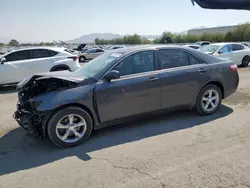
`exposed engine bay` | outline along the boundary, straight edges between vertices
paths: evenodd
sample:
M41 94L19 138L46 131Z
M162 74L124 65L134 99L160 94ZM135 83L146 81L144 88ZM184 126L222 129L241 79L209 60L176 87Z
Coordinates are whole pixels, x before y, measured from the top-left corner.
M36 137L44 135L43 125L44 119L44 115L36 112L36 108L40 103L32 101L33 98L39 95L58 90L68 89L69 88L74 87L84 79L76 79L68 77L55 76L41 75L35 75L24 80L17 85L17 90L19 91L18 96L17 110L13 116L20 126L24 128L29 134Z

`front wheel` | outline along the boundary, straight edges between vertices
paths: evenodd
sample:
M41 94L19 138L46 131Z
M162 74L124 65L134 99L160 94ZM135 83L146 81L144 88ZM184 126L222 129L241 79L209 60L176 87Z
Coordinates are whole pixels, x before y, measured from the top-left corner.
M51 118L48 123L48 130L47 128L49 138L54 144L62 148L66 148L76 146L86 141L89 137L92 131L93 127L92 119L91 118L89 114L84 110L78 107L67 107L61 110L60 110L54 114Z
M218 86L214 85L208 85L204 87L199 94L197 99L196 108L199 114L204 115L210 115L214 113L220 108L222 100L222 94L221 90Z

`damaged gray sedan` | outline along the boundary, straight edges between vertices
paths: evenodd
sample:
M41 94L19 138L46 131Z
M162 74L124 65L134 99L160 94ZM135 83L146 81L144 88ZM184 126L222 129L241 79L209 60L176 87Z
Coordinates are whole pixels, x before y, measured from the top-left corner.
M222 99L227 97L236 91L239 81L239 77L237 71L237 66L230 60L217 58L186 47L168 46L142 46L120 49L111 52L107 52L86 64L74 72L63 71L35 75L24 80L17 85L18 95L19 100L14 117L21 127L33 135L47 137L56 145L64 148L79 145L88 139L93 130L127 121L136 118L148 116L154 113L179 109L195 109L202 115L209 115L215 113L220 107Z

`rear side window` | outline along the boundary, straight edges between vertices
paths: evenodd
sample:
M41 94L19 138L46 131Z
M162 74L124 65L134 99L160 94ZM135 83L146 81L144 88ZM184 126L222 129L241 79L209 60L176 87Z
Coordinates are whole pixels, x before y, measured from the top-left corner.
M157 59L161 69L166 69L180 67L184 66L188 66L189 64L189 58L187 53L183 51L179 50L171 49L162 49L164 50L160 50L156 51L156 57Z
M196 57L190 54L189 55L190 65L204 64L205 63Z
M31 58L35 59L36 58L44 58L52 56L51 55L49 50L43 49L34 49L36 50L31 50Z
M204 46L202 45L209 45L211 43L207 42L204 42L200 45Z
M50 54L51 57L56 55L60 52L58 52L52 50L48 50Z
M96 52L105 52L101 49L97 49Z
M14 52L6 56L5 57L7 62L13 61L17 61L22 60L30 59L30 51L28 50L24 50L22 51Z
M90 53L96 53L96 49L91 49L86 52Z
M195 49L199 49L199 46L188 46L191 48Z
M245 48L241 45L237 44L231 44L232 50L233 51L237 51L242 50Z

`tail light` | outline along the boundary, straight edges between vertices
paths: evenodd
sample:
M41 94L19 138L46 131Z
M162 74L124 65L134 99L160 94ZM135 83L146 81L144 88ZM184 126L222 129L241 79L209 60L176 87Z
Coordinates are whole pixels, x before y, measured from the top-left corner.
M72 56L67 58L72 59L74 60L72 61L77 61L78 57L79 56Z
M238 68L239 67L235 64L230 66L230 70L233 72L237 72Z

